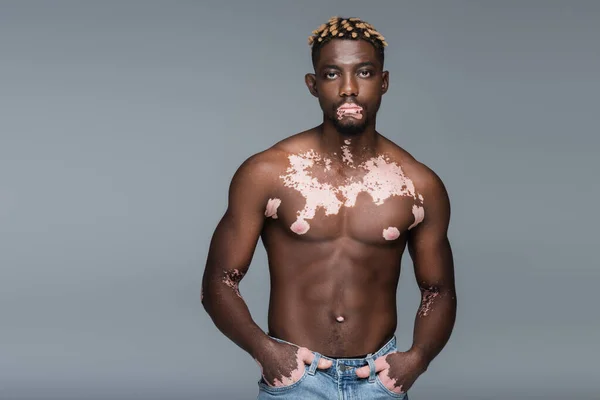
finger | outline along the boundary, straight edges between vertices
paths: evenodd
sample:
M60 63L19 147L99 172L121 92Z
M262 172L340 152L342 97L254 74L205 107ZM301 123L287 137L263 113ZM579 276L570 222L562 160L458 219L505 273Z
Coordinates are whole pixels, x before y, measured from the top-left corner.
M385 359L385 355L376 359L375 360L375 372L378 373L383 370L389 368L389 365ZM365 378L369 377L370 373L370 369L369 364L365 366L361 367L356 370L356 374L358 377Z
M315 356L315 354L311 351L306 348L302 348L299 350L299 354L306 365L311 365L314 360ZM317 366L318 369L326 369L331 367L332 365L332 361L327 359L321 358Z
M305 347L300 347L298 351L298 356L304 363L309 365L312 363L313 353Z
M332 360L322 358L319 360L318 367L320 369L327 369L331 367L333 363Z
M400 384L397 385L397 380L392 378L388 377L389 370L385 370L379 374L379 378L382 384L387 388L392 391L396 393L401 393L405 391L404 389L404 385L400 383Z

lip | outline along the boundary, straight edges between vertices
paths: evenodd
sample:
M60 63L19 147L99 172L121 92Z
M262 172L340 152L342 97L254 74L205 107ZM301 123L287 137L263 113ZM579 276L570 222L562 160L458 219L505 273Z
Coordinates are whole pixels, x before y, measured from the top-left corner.
M362 110L362 106L361 108L359 105L352 103L346 103L338 107L338 110L353 109L358 109Z
M347 117L357 119L362 119L363 108L358 105L354 103L345 103L337 108L337 116L338 120L340 120Z

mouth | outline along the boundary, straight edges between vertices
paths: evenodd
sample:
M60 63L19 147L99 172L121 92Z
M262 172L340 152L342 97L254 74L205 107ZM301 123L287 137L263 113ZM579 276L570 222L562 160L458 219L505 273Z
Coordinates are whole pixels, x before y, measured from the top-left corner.
M362 119L363 115L362 114L363 108L356 104L352 103L346 103L337 108L337 116L339 120L347 116L352 117L358 119Z

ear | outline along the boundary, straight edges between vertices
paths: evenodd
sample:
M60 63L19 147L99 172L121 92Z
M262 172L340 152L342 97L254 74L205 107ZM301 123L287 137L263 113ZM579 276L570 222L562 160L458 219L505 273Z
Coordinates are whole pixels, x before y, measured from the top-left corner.
M384 71L382 74L382 94L384 94L388 91L389 83L389 73L388 71Z
M310 92L314 97L318 97L318 93L315 74L309 73L308 72L305 76L305 83Z

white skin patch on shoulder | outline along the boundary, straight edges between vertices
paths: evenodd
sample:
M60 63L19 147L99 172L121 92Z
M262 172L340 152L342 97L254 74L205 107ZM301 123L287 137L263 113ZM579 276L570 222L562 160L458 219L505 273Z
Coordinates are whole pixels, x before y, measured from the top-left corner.
M266 209L264 214L266 218L270 217L274 219L278 219L277 212L277 210L281 203L281 200L277 198L273 198L275 199L269 199L267 203Z
M321 182L308 171L318 162L322 162L322 158L312 150L305 153L288 155L290 165L287 169L285 175L280 176L285 186L297 190L305 199L305 207L297 212L297 220L289 227L293 232L302 235L309 231L310 226L307 220L313 219L318 208L323 208L326 216L337 214L342 206L349 207L354 207L358 195L363 192L369 194L376 205L382 205L385 200L393 196L408 196L422 204L424 197L417 193L413 183L403 172L401 166L381 155L370 159L355 167L364 170L364 175L359 179L348 178L345 183L335 187L330 184ZM424 213L423 207L415 205L412 210L416 220L411 227L416 225L423 219ZM344 162L352 162L350 152L342 146ZM393 229L389 235L393 236Z

